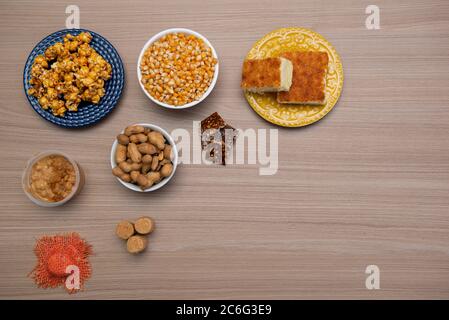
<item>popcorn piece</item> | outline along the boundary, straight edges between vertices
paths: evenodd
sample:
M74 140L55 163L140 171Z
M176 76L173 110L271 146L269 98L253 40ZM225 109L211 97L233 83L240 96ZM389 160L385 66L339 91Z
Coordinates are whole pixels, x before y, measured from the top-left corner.
M92 34L83 32L76 36L69 34L65 36L63 42L58 42L46 49L45 53L36 57L31 69L31 78L28 83L32 86L27 93L37 98L39 103L44 110L51 109L53 114L57 116L63 116L67 110L73 111L77 111L79 104L83 101L91 102L97 105L105 93L104 85L106 80L110 79L112 70L111 65L89 45L92 39Z

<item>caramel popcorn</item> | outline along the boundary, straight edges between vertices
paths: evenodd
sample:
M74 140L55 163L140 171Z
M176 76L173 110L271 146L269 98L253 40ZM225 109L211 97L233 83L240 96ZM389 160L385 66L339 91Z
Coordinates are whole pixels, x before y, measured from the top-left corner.
M201 39L195 36L182 33L172 33L162 37L150 45L145 52L140 65L140 69L142 76L141 81L148 93L157 100L170 105L177 106L181 106L200 99L209 87L214 76L217 61L213 56L211 48Z
M32 87L28 91L29 94L37 98L41 107L46 110L50 108L52 112L55 116L63 116L67 110L72 111L77 111L79 104L83 101L91 102L97 105L105 93L104 85L106 80L110 79L112 69L110 64L89 45L92 39L92 35L87 32L83 32L76 36L69 34L65 36L63 42L56 43L48 48L43 55L39 55L35 59L31 69L31 78L29 82Z

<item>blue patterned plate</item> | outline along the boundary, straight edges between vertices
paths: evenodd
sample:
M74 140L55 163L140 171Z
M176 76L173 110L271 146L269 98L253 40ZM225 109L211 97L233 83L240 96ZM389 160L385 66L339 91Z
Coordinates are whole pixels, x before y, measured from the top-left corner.
M53 123L66 128L75 128L88 126L98 122L111 112L119 100L124 84L124 69L123 64L119 55L113 46L107 40L97 33L83 29L65 29L54 33L46 37L35 46L28 58L24 69L23 78L25 93L32 107L40 116ZM89 32L93 37L90 45L112 66L112 74L110 79L105 82L105 94L97 105L87 102L83 102L80 104L77 112L67 111L63 117L54 116L50 110L44 110L39 104L36 98L28 94L28 89L31 87L28 82L31 75L31 68L36 56L43 54L46 49L57 42L62 42L65 35L68 34L77 35L82 32Z

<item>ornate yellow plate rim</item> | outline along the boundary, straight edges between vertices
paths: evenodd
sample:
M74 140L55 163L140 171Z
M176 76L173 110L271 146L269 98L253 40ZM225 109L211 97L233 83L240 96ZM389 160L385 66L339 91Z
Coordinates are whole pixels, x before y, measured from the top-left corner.
M338 73L338 86L337 91L333 94L332 99L327 98L326 106L319 112L309 117L302 117L293 122L280 119L275 117L271 114L264 113L259 106L254 97L256 94L248 92L244 92L245 97L252 109L260 116L267 121L274 124L285 127L300 127L312 124L320 120L331 111L338 101L343 89L344 76L342 64L340 56L332 44L324 37L320 34L310 29L301 27L287 27L274 30L269 33L254 43L254 44L246 56L246 59L250 58L254 50L258 50L262 45L274 36L292 33L304 33L312 36L320 40L335 57L335 72ZM329 81L327 77L325 81Z

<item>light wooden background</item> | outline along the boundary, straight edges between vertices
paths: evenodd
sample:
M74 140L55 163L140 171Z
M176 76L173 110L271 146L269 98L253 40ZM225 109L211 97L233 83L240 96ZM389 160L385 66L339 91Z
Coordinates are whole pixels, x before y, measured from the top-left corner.
M449 1L385 0L200 1L105 1L0 1L0 138L0 298L60 298L64 299L129 298L159 299L172 298L275 298L449 298ZM279 172L274 176L259 176L257 165L212 167L202 165L181 165L172 181L159 192L142 195L124 189L110 173L109 154L114 137L124 126L136 122L147 122L160 125L170 131L176 128L191 129L193 120L200 120L217 110L232 125L241 128L276 128L257 116L245 101L239 86L242 59L255 41L271 30L286 26L302 26L314 29L332 42L342 57L345 73L343 95L334 110L319 123L302 129L279 129ZM40 118L30 107L23 92L22 72L27 56L35 44L47 35L65 27L65 6L76 3L81 9L81 27L98 32L111 41L122 57L126 70L126 84L119 106L107 119L92 128L81 130L68 130L57 127ZM203 104L186 111L169 111L153 106L141 91L136 78L136 61L142 46L153 34L170 27L187 27L204 34L213 43L220 57L220 76L214 92ZM95 252L92 258L93 274L84 292L69 297L63 289L39 290L27 276L35 264L33 249L36 237L66 231L77 231L92 244ZM44 210L30 202L22 192L20 180L23 168L31 155L47 149L57 149L72 155L86 171L87 181L82 194L62 208ZM157 231L151 236L149 250L138 257L128 254L123 243L114 235L115 224L122 219L133 219L143 215L150 215L156 219ZM365 6L376 3L381 9L381 30L371 32L365 28ZM365 289L365 267L370 264L379 265L381 272L381 291Z

